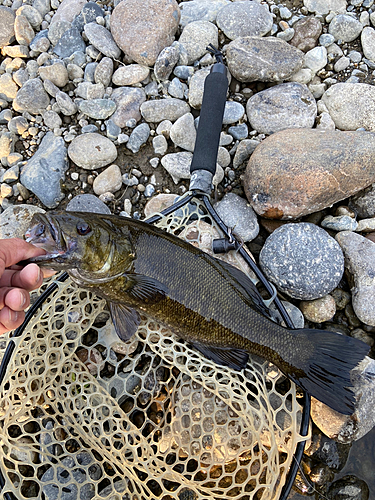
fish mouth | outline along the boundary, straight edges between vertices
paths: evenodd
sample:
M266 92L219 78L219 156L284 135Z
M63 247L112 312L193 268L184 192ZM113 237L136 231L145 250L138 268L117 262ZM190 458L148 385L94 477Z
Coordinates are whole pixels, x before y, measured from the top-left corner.
M24 237L25 241L45 250L47 254L29 259L28 262L41 263L47 262L58 263L63 263L63 257L67 255L72 246L68 243L60 226L53 216L46 214L35 214L32 220L33 225L26 231Z

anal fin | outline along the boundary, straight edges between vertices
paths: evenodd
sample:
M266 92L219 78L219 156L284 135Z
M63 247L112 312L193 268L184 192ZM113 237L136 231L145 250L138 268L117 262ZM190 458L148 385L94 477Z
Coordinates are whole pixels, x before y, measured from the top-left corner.
M246 351L240 349L230 348L222 348L195 343L191 345L204 355L204 356L218 364L221 365L227 366L235 370L239 371L245 368L247 364L249 355Z
M123 304L111 302L108 302L112 320L117 334L121 340L126 341L130 339L136 332L138 328L140 321L140 316L138 312L134 309Z

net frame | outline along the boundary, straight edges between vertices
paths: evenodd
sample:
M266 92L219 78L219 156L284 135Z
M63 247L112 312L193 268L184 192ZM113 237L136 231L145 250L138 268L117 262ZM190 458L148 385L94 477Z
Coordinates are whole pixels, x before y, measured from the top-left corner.
M212 225L215 225L217 230L227 237L231 238L231 234L213 209L207 196L200 193L197 197L197 193L190 193L181 200L168 209L148 220L148 222L153 223L158 222L158 225L170 228L169 230L179 231L179 225L182 219L186 221L191 218L191 207L192 203L198 203L200 207L205 207L206 211L205 217L210 217ZM305 402L299 435L293 444L295 449L294 454L285 466L285 474L272 486L267 486L271 492L272 488L276 491L277 496L271 496L267 493L260 496L256 491L249 498L286 498L292 485L300 460L302 457L303 449L307 434L307 430L309 418L309 398L307 397ZM217 385L214 391L212 387L212 379L210 379L210 372L215 373L215 365L203 357L204 363L202 364L202 356L194 351L190 350L189 353L190 366L189 370L193 370L196 374L197 379L202 383L202 387L207 383L207 379L211 381L211 385L206 387L207 391L216 392L216 396L223 398L223 390L225 393L225 387L228 383L230 370L220 367L221 371L222 381L215 380ZM3 392L8 388L3 383L7 368L12 364L13 355L17 347L19 352L21 341L17 341L17 346L12 339L4 356L0 371L0 380L2 384ZM253 271L257 274L259 279L263 282L261 273L257 267L250 258L243 246L240 244L237 249L237 254L242 256L245 260L246 265L250 266ZM148 474L151 478L153 474L157 475L156 470L163 467L162 464L157 465L153 456L153 447L143 451L148 456L153 465L148 464L147 472L143 471L146 475ZM183 342L179 342L179 348L175 351L174 358L170 360L172 364L181 366L181 361L178 361L184 358L184 354L188 348ZM61 293L61 285L56 281L52 286L54 290L46 292L40 296L40 301L43 309L46 307L46 301L57 289L57 294ZM198 488L197 494L202 495L195 498L223 498L223 491L217 492L212 496L207 491ZM289 319L286 312L278 303L276 298L275 303L287 324ZM233 412L238 412L243 402L243 394L241 394L237 401L238 407L232 408ZM0 486L3 488L9 480L3 476L0 466ZM25 330L27 325L34 317L35 311L30 311L27 320L25 321L23 330ZM184 491L183 487L179 487L176 495L170 498L179 498L183 497ZM133 430L135 433L132 438L134 442L141 443L142 437ZM140 479L139 475L133 477L133 492L137 490L137 482ZM233 498L247 498L242 492L237 495L232 493ZM282 484L285 480L286 472L289 468L289 474L288 479L282 488ZM135 492L132 498L142 498L142 492L138 492L139 497ZM4 497L8 500L7 495L11 498L9 492L5 492ZM136 454L133 449L132 461L134 462ZM147 496L144 498L153 498L151 489L148 493L152 496ZM231 394L232 398L235 391L240 386L237 386ZM22 334L22 330L20 333L16 332L15 337ZM273 447L277 447L277 443L273 442ZM64 280L66 276L63 276L59 279ZM267 281L268 288L272 291ZM159 337L158 342L163 342ZM101 397L106 398L105 393ZM80 418L77 414L74 418ZM240 380L239 385L244 382ZM205 371L202 372L202 365ZM253 363L258 363L254 359ZM99 496L97 498L107 498ZM142 335L141 332L136 335ZM41 312L39 316L44 314ZM246 407L248 411L250 407ZM129 431L129 427L125 430ZM190 491L188 487L186 491ZM124 435L124 440L127 440ZM131 476L128 470L127 473Z

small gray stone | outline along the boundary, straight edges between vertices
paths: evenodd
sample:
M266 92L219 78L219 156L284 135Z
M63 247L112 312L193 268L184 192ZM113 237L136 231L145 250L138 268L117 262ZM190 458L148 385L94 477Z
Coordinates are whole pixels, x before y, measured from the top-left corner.
M170 130L170 137L174 144L180 147L185 150L193 152L195 144L196 136L196 130L194 124L194 118L191 113L187 113L175 121Z
M49 31L48 29L47 34L48 38L53 46L55 46L58 42L64 33L70 29L71 28L71 24L69 22L65 21L58 21L50 26Z
M149 68L136 64L132 64L124 66L120 66L114 73L112 77L112 81L115 85L122 86L128 86L136 84L141 82L146 79L149 75Z
M305 55L304 65L309 68L315 73L322 69L326 66L327 62L327 48L319 46L308 51Z
M188 24L192 22L199 21L204 21L215 22L217 17L218 12L226 5L230 4L230 0L194 0L190 1L185 1L180 4L181 14L180 26L184 27Z
M51 9L50 0L33 0L32 5L40 14L43 18Z
M40 46L39 43L42 41L47 39L48 41L48 30L43 30L39 32L38 32L34 38L30 43L29 46L31 50L36 51L41 51L39 50ZM50 44L48 44L47 51L48 49Z
M190 66L182 65L174 68L173 73L173 74L179 78L184 80L188 80L194 73L194 68Z
M228 133L234 137L234 139L238 140L242 140L247 138L248 136L248 126L244 123L239 125L230 127L228 129Z
M60 185L65 177L65 173L68 168L67 152L64 140L60 137L56 137L52 132L48 132L44 137L37 151L28 163L22 169L20 180L23 185L37 196L43 204L49 208L55 208L64 197Z
M22 15L27 18L27 19L33 28L39 28L41 23L42 23L42 17L38 10L33 7L34 6L28 5L23 5L17 10L16 14L17 16Z
M12 100L17 96L18 88L17 84L15 82L10 74L6 73L0 76L0 94L3 94L7 99Z
M363 29L363 25L357 20L351 16L344 14L339 14L333 18L329 26L329 33L335 37L335 40L341 40L345 42L350 42L356 39L361 33Z
M359 217L364 218L368 218L375 217L375 184L372 184L370 187L363 191L361 191L355 196L351 200L349 206L355 210Z
M94 75L95 83L101 83L103 86L105 88L109 86L112 78L113 70L113 60L108 57L103 57L100 61L95 69Z
M218 46L218 29L214 24L206 21L197 21L189 24L184 28L179 40L180 44L186 49L188 60L187 64L191 64L207 53L206 52L206 47L211 43L216 49Z
M108 138L114 141L115 139L116 141L118 137L121 132L121 128L117 125L110 119L105 122L106 128L106 133Z
M169 120L173 122L186 113L190 112L190 107L186 102L179 99L171 98L167 99L148 101L143 103L140 108L141 113L144 119L148 122L153 122L157 123L165 120Z
M111 214L111 212L107 205L94 195L90 194L82 194L74 197L68 204L66 208L67 211L86 212L107 214ZM91 456L89 461L92 461ZM85 466L86 464L81 463Z
M168 147L168 144L166 139L164 135L158 135L154 137L152 142L155 154L158 154L163 156L167 151Z
M219 145L217 159L217 163L224 169L230 165L231 159L230 155L227 149Z
M271 30L273 22L273 18L267 5L258 3L255 1L243 1L239 2L230 3L219 11L216 21L217 25L229 39L233 40L240 37L255 36L263 36Z
M178 47L172 44L172 45L163 49L158 56L154 66L154 73L157 80L162 81L167 80L169 77L178 61L180 53Z
M102 8L95 2L89 2L84 5L80 14L73 20L72 27L76 28L80 31L82 31L85 25L95 21L97 17L104 17L105 14Z
M373 28L369 27L365 27L362 32L361 35L361 42L364 55L366 58L373 62L375 62L375 31Z
M60 117L55 111L51 110L48 110L43 113L43 120L45 125L52 130L56 128L58 128L62 125L62 121Z
M114 193L120 189L122 185L122 176L120 168L115 164L108 167L96 177L94 181L93 186L94 193L98 196L107 192Z
M59 90L56 94L56 101L62 113L66 116L70 116L76 113L77 111L77 106L72 100L69 95L64 92L60 91Z
M354 63L358 63L360 62L362 58L362 54L360 52L356 51L350 51L348 55L350 60Z
M120 59L121 51L114 40L111 34L106 28L95 23L89 23L84 26L84 31L90 43L102 53L107 56L116 59Z
M336 127L342 130L356 130L362 127L369 131L375 131L375 88L371 85L364 83L338 83L331 86L322 96L322 101L326 106L332 119L335 123Z
M13 102L13 109L16 111L21 113L25 111L35 115L40 114L44 110L45 110L50 103L50 100L48 95L44 89L42 82L38 79L33 79L26 81L22 88L18 90L16 97Z
M196 72L191 78L189 84L189 105L196 109L200 109L202 104L203 99L204 85L206 77L210 74L210 69L205 68Z
M351 217L347 215L342 215L334 217L330 215L324 218L321 223L322 227L336 231L354 231L357 229L358 225L357 221Z
M51 21L51 27L55 23L62 20L67 22L72 23L74 19L81 11L84 5L86 4L87 0L63 0L58 7L58 8Z
M327 232L311 223L298 223L294 224L285 224L274 231L268 238L260 253L260 264L267 277L271 281L282 291L294 298L304 300L310 300L322 297L334 289L341 280L344 269L344 260L342 252L336 241L329 236Z
M227 226L233 229L234 234L239 237L242 241L247 242L251 241L256 238L259 232L259 225L257 220L257 216L247 201L247 200L233 193L227 193L220 202L215 205L215 210Z
M49 80L45 80L43 83L43 86L45 90L48 94L54 98L56 98L56 94L59 92L59 88L55 85Z
M335 40L334 36L328 33L323 33L325 34L320 35L319 40L320 45L327 48L328 47L333 44Z
M304 0L303 2L306 8L311 12L318 14L322 14L324 15L329 13L330 11L335 12L345 12L347 3L346 0Z
M261 37L242 37L233 41L228 45L226 55L229 70L233 76L242 82L263 81L281 81L287 79L301 68L304 60L304 53L286 42L277 38L271 37L259 38Z
M82 100L78 105L78 109L83 113L91 118L100 120L104 120L110 116L115 112L116 108L115 102L109 99L93 99L88 101Z
M77 165L88 170L93 170L105 166L114 161L117 157L117 150L115 146L108 138L96 133L88 133L76 137L69 146L68 150L68 154L71 160Z
M137 153L140 149L142 145L146 143L150 135L150 126L146 123L142 123L133 129L133 130L126 145L126 147L132 151L133 153Z
M252 127L260 133L271 134L283 129L292 128L312 128L314 124L317 113L317 106L314 97L308 89L306 85L298 83L291 82L278 85L257 93L248 99L246 110L249 121Z
M0 216L0 239L13 238L22 238L29 226L32 218L35 213L46 213L43 209L33 205L23 204L19 205L13 205L6 209Z
M74 52L79 51L84 52L86 48L85 42L83 40L78 30L74 28L70 28L62 34L54 49L54 53L58 55L61 58L66 58L71 56Z
M173 78L173 80L169 83L168 87L168 91L169 95L176 98L183 99L184 97L184 91L186 88L186 84L182 84L181 81L177 78Z
M345 70L350 64L350 60L348 57L344 56L342 56L342 57L338 59L334 65L334 70L335 72L339 72Z
M161 160L163 166L171 176L176 185L182 179L189 179L191 175L190 172L190 166L193 156L193 154L189 152L181 152L177 153L173 153L165 155ZM213 179L213 183L215 186L223 180L224 176L224 172L222 168L217 163L215 175Z
M68 82L68 73L65 65L59 62L49 66L39 67L39 74L43 81L48 80L58 87L63 88Z
M9 121L8 126L9 131L15 134L21 135L28 129L29 125L28 121L23 117L22 116L18 116L13 118Z
M125 127L128 120L135 119L137 123L141 118L141 113L140 109L142 104L146 101L146 96L143 89L131 87L121 87L114 90L110 98L116 103L117 109L111 118L115 124L122 128ZM150 101L150 104L161 101Z
M287 28L286 30L278 33L277 34L276 36L281 39L287 42L289 42L293 38L295 34L295 30L292 28Z
M245 110L243 106L243 105L238 102L234 101L227 101L225 105L223 120L223 124L225 125L232 124L237 122L244 116Z
M360 220L356 229L357 232L374 232L375 230L375 218L367 218L369 219L364 219Z
M82 82L78 84L75 92L77 96L81 97L86 100L95 99L102 99L105 93L105 89L102 83L94 84L90 82Z
M258 145L259 145L259 141L252 139L244 139L246 140L241 140L237 148L233 161L233 168L236 169L246 161L248 160L250 156Z
M92 133L98 132L99 130L97 126L93 124L88 124L90 125L83 126L81 130L82 135L83 134Z
M15 34L14 29L15 14L11 8L1 5L0 6L0 48L9 45L14 39Z

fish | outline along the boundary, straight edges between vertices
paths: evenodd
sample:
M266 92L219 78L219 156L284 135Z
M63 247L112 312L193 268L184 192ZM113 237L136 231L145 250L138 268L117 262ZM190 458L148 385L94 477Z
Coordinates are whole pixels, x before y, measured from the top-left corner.
M274 364L291 380L308 393L338 412L349 415L355 411L355 396L351 387L350 372L365 358L370 346L359 340L333 332L314 329L289 329L275 322L254 284L246 274L224 261L214 257L176 236L145 222L125 217L92 213L52 211L44 214L36 213L24 237L30 243L45 250L47 254L31 259L40 265L57 270L66 270L77 285L90 290L107 301L117 335L125 342L137 332L142 312L165 326L209 359L220 365L236 370L245 369L250 354L261 356Z

